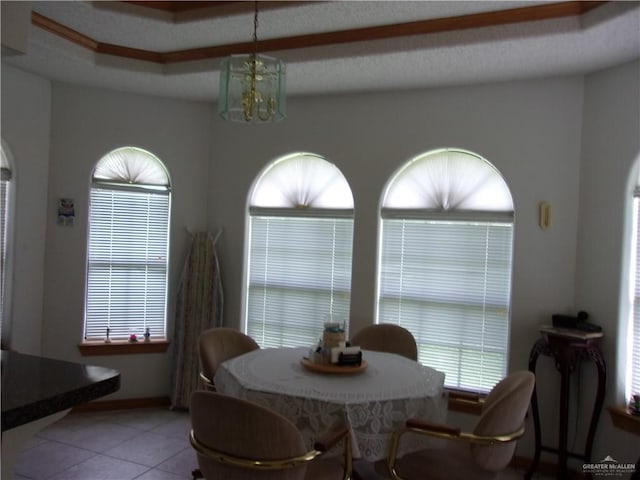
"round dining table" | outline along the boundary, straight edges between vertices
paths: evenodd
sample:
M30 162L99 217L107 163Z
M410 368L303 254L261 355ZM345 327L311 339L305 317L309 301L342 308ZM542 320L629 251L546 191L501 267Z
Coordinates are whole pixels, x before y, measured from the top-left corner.
M361 370L350 368L351 372L320 372L303 365L302 360L310 353L308 348L258 349L224 362L215 374L215 384L218 392L258 403L278 412L288 418L298 427L309 447L317 437L336 424L346 422L352 432L353 457L371 461L383 460L387 456L393 432L404 424L408 418L419 418L432 422L445 423L447 411L447 398L444 388L444 373L396 354L363 350L363 361L367 366ZM438 447L438 441L424 436L404 435L399 455L420 449Z

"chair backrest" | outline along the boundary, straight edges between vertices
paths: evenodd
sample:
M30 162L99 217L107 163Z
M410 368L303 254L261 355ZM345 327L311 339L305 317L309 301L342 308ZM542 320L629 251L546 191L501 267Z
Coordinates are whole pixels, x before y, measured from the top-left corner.
M223 452L228 455L256 460L274 460L290 458L306 453L303 437L295 425L286 418L271 410L251 402L209 391L195 391L191 398L190 412L193 434L198 441L209 449ZM296 480L305 479L306 465L284 470L255 470L222 463L198 452L198 462L200 470L206 479L269 480Z
M206 330L202 332L199 338L198 347L201 371L203 375L213 383L213 378L220 364L229 359L260 348L258 344L250 337L235 329L226 327L217 327Z
M351 340L351 344L358 346L366 350L378 351L399 354L412 360L417 361L418 355L417 347L415 339L411 333L407 329L395 324L390 324L382 323L368 326L362 329L352 336Z
M481 416L473 432L477 435L496 435L507 434L517 431L523 424L530 402L535 382L535 375L529 371L518 371L510 374L502 380L494 387L486 398ZM504 469L510 462L516 447L516 440L508 443L483 446L476 444L471 445L471 454L475 463L486 470L496 471Z

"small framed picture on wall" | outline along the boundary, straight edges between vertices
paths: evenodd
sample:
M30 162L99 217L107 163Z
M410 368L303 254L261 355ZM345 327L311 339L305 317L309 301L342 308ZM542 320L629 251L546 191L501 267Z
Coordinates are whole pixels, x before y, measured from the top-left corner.
M58 206L57 221L58 225L65 226L73 226L75 217L75 206L74 199L66 198L60 198L58 201Z

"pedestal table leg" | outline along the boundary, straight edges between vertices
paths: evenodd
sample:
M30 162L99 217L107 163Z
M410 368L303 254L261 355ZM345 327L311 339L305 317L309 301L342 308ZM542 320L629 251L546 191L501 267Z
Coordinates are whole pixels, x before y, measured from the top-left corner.
M568 350L562 350L558 356L558 368L560 372L561 378L560 405L560 412L558 436L558 467L557 478L560 480L565 480L567 471L567 462L568 458L567 451L568 422L570 374L570 360Z
M606 381L606 368L603 356L601 350L596 347L589 347L588 350L589 357L593 360L596 366L598 374L598 386L591 419L585 448L585 459L586 463L591 463L592 457L592 449L597 425L604 401Z

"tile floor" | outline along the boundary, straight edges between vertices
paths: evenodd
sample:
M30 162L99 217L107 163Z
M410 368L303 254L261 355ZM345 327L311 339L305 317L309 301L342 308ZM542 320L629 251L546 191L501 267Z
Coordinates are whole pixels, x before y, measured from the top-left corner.
M376 465L375 467L367 463L362 463L356 460L354 463L354 480L390 480L391 476L386 470L383 465ZM524 470L520 470L508 468L499 474L499 480L522 480L524 477ZM555 477L547 477L536 473L532 476L534 480L554 480ZM479 474L478 478L489 478L486 476L480 476Z
M188 412L172 411L167 408L142 409L89 413L72 413L42 431L28 443L16 460L14 479L22 480L191 480L191 470L197 467L196 455L188 440L190 422Z
M192 480L191 472L197 465L196 455L188 440L190 421L187 411L172 411L167 408L150 408L92 413L72 413L42 431L28 443L16 460L14 480ZM382 480L390 477L374 470L370 464L357 462L358 480ZM522 478L522 472L512 471L513 478ZM536 476L540 480L546 477Z

